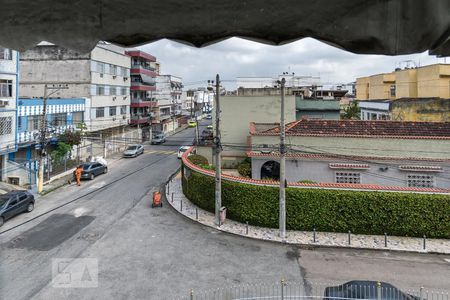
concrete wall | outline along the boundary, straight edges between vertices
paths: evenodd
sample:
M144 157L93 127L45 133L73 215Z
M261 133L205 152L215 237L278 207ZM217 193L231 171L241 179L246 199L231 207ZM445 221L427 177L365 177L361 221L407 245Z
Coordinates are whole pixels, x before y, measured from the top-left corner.
M391 115L393 120L413 121L422 122L450 122L450 99L443 99L436 98L432 99L404 99L397 100L392 102L391 107Z
M298 149L304 149L316 152L327 152L337 154L354 156L385 157L401 158L412 157L434 159L450 159L450 140L413 139L375 138L360 138L338 137L318 137L296 136L288 136L287 139L291 145L302 145L304 146L293 147L293 150ZM252 136L252 145L258 145L262 144L275 145L279 143L279 136Z
M286 177L288 182L296 182L306 180L311 180L318 183L336 183L336 172L341 172L360 173L360 184L372 184L386 186L394 186L407 187L407 177L409 174L434 175L435 187L449 189L450 187L450 179L447 175L450 171L450 163L426 163L419 161L372 161L368 163L370 167L368 170L357 170L331 169L329 166L330 163L360 163L362 162L348 161L341 159L323 159L319 160L303 159L288 159L286 162ZM399 170L398 165L406 164L411 165L415 164L422 165L438 165L443 167L443 172L408 172ZM261 179L261 168L264 163L273 160L278 161L277 159L259 158L252 158L252 178L257 179Z
M418 87L418 97L431 97L450 98L450 65L437 64L433 65L424 67L418 69L417 73Z
M391 73L389 74L381 74L370 76L369 81L369 95L370 99L395 99L395 96L391 96L390 91L391 86L396 84L395 83L395 75Z
M395 72L396 82L395 81L396 89L396 99L403 98L417 98L418 96L417 70L418 69L408 69Z
M369 98L369 81L370 83L369 77L360 77L362 78L357 78L356 83L356 99L359 100L368 100Z
M226 96L221 98L221 134L224 151L224 156L242 156L245 151L245 147L247 142L247 138L249 134L249 122L270 123L280 122L281 99L279 96L251 97L242 97ZM296 120L295 96L286 96L285 115L286 123L292 122ZM215 110L213 119L215 120Z

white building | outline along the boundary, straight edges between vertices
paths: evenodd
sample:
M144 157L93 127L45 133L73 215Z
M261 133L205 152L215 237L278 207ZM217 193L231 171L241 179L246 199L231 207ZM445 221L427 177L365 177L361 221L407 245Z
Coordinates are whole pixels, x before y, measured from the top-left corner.
M286 82L286 88L295 88L309 86L320 85L320 77L310 76L299 76L294 73L289 73L285 72L284 74L281 74L275 77L237 77L237 88L251 89L272 88L279 88L279 83L277 82L285 78Z
M154 97L156 101L156 105L153 111L154 118L152 120L153 131L157 132L161 131L166 132L174 130L179 126L177 119L182 115L182 88L183 90L182 78L171 75L159 75L156 79L156 90L154 93Z
M0 47L0 171L0 180L5 182L8 172L8 157L9 153L15 152L17 147L16 136L16 118L17 92L17 88L19 68L19 56L17 52L12 50Z
M125 54L125 48L103 42L101 42L89 53L80 53L51 44L45 43L22 53L20 61L20 73L21 77L20 86L20 96L28 98L40 98L44 96L44 84L67 84L68 89L61 90L52 95L53 98L86 98L91 107L86 107L84 119L88 131L98 131L128 125L130 118L130 76L131 58Z

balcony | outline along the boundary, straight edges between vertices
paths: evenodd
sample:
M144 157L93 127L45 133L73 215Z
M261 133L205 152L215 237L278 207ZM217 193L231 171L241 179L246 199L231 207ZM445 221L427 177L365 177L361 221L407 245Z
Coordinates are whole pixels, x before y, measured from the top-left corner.
M130 107L153 107L157 106L157 102L155 101L150 101L146 99L136 98L138 99L134 98L136 99L132 99L131 102Z
M152 114L149 114L145 115L132 115L130 120L131 124L143 124L150 123L152 116Z
M155 78L159 75L155 72L155 69L149 66L146 66L133 64L131 69L130 72L131 75L139 75L143 74L153 78Z

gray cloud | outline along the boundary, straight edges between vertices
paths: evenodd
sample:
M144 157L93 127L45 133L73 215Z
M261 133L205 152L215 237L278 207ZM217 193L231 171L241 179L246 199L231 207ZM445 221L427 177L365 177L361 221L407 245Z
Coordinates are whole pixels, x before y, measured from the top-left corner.
M232 38L204 48L196 48L171 41L163 40L139 47L139 48L156 56L161 65L162 73L181 76L187 88L204 86L207 80L215 78L215 74L219 73L228 89L235 89L233 82L239 76L275 76L287 71L294 72L299 75L308 75L321 76L322 81L326 84L335 84L352 82L358 77L391 71L402 62L410 60L419 65L425 65L444 61L426 53L410 55L396 56L368 55L357 55L309 38L281 46L272 46L237 38Z

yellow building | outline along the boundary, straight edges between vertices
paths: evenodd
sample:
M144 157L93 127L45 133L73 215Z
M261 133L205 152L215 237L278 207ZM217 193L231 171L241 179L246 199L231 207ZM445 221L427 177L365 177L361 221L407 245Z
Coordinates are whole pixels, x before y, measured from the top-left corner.
M357 100L384 100L406 98L441 98L446 99L450 98L450 64L436 64L412 69L397 70L391 73L374 75L366 77L361 77L356 80L356 96Z

